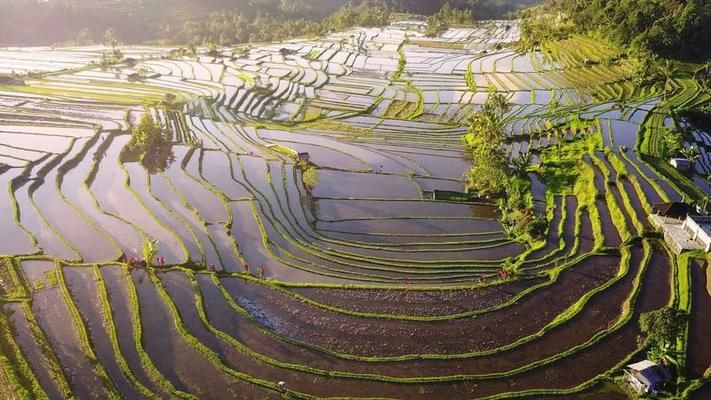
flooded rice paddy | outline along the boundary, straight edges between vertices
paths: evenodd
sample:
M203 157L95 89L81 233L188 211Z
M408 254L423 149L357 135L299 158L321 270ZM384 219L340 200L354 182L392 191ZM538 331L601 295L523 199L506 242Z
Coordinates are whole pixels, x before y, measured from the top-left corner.
M612 58L617 50L579 36L564 40L556 52L512 50L520 32L515 21L489 21L468 29L451 29L438 39L397 25L382 29L355 29L322 38L220 50L218 55L185 55L163 48L137 47L122 49L138 63L98 67L102 47L0 49L0 72L53 72L16 86L0 86L0 265L3 269L2 348L30 398L183 398L188 399L355 398L617 398L621 394L612 382L622 365L638 357L639 314L667 306L678 297L676 261L645 220L652 204L682 198L677 186L656 173L635 151L648 116L660 102L660 94L631 86L632 60L585 66L582 60ZM549 218L545 239L532 244L507 236L496 205L486 199L463 202L442 195L464 193L464 176L473 162L461 140L469 119L493 90L505 94L513 104L505 119L509 157L531 151L536 165L560 146L595 140L596 147L576 160L574 167L590 175L586 195L550 186L535 164L529 176L537 212ZM688 367L690 379L702 376L711 354L702 341L709 302L704 300L701 267L694 266ZM125 158L131 128L147 112L160 122L170 137L170 151L149 163ZM591 128L550 135L545 126L560 123L572 112L594 122ZM142 249L147 240L155 242L154 265L147 269ZM519 266L515 279L501 279L501 267L509 261ZM318 184L304 183L307 167L317 170ZM165 105L167 92L175 96L176 104ZM707 134L695 131L695 139L702 144ZM133 74L147 74L137 82L127 79ZM696 168L708 172L704 157ZM307 156L309 167L296 160Z

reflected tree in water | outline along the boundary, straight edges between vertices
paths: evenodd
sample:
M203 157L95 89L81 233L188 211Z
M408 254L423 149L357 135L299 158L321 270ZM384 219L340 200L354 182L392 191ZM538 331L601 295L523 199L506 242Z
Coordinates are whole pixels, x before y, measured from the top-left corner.
M125 163L134 162L140 162L149 173L154 174L167 170L175 160L175 156L172 150L173 143L171 133L165 129L159 121L155 121L150 113L145 113L138 124L132 130L131 135L131 139L121 154L121 162Z

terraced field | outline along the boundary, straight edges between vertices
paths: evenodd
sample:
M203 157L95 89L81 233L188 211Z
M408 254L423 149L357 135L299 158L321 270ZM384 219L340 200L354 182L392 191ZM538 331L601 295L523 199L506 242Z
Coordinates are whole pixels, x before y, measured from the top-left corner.
M685 190L647 163L657 129L671 121L665 117L672 106L709 101L684 78L672 81L670 94L633 86L634 61L618 56L619 50L580 36L546 45L538 52L517 52L518 27L512 22L492 21L470 29L452 29L435 40L405 28L355 29L317 39L222 50L219 55L180 56L166 48L123 48L137 64L99 68L102 48L0 49L0 72L33 72L23 85L0 86L0 215L2 279L0 383L6 396L22 398L406 398L626 398L611 382L624 364L644 357L637 343L639 314L671 305L692 311L689 341L679 341L677 350L695 349L681 390L701 389L711 349L694 341L708 303L688 278L699 274L685 257L679 261L651 231L646 216L656 202L682 199ZM546 240L528 244L506 236L494 204L453 201L442 194L462 191L471 160L461 139L469 119L493 90L505 94L514 105L505 116L508 154L533 153L535 166L529 169L538 211L549 218ZM172 136L170 151L150 165L123 156L131 128L146 112L162 123ZM555 138L547 127L567 123L573 113L592 124ZM306 168L296 161L296 153L307 153L318 174L318 185L303 184ZM141 250L147 240L157 243L155 267L146 268ZM516 265L516 277L503 279L500 274L503 263ZM699 171L709 168L702 157Z

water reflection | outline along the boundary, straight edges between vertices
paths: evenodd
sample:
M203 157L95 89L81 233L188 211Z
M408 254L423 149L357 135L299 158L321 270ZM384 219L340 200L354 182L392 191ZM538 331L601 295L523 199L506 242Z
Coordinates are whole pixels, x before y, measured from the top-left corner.
M171 140L165 137L159 137L152 141L150 145L143 148L134 146L129 142L121 153L120 159L122 163L140 162L141 164L151 175L164 172L175 162L176 158L173 149L173 144Z

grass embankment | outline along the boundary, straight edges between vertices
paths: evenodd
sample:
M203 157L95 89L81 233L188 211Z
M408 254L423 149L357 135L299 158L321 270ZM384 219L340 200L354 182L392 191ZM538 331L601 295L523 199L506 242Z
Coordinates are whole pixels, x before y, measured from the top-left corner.
M684 195L686 201L697 204L705 204L708 198L707 194L703 191L690 179L690 175L681 173L670 165L667 160L661 157L661 143L664 137L667 117L672 116L685 109L693 109L711 101L711 96L699 87L698 83L689 76L690 65L685 65L671 82L672 93L664 96L657 108L648 114L639 132L640 138L638 142L637 149L640 154L640 159L644 162L670 185Z
M595 172L589 165L584 162L584 156L592 154L602 145L601 136L598 132L574 139L572 142L562 144L558 147L551 147L544 149L541 155L541 165L538 171L547 185L547 196L566 195L574 195L578 202L578 210L587 209L590 215L596 247L601 247L604 238L600 224L600 218L596 216L598 211L595 203L597 192L594 180ZM613 214L613 221L618 222L621 216ZM580 228L578 223L576 229Z

